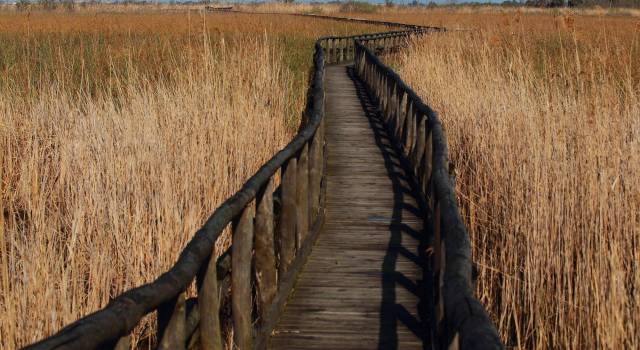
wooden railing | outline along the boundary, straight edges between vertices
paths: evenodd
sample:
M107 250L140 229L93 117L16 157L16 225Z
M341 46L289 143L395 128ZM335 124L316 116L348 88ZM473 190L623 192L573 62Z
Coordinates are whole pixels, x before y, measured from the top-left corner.
M318 40L323 48L325 53L325 60L327 64L335 64L345 62L352 62L355 57L355 43L359 41L368 43L375 52L379 52L397 49L406 43L408 36L413 35L418 35L433 32L443 31L443 28L427 27L417 27L411 29L378 33L366 34L342 37L323 37Z
M458 213L451 181L446 172L447 152L443 134L436 115L387 67L377 58L376 52L400 48L410 36L441 29L394 24L408 30L346 37L319 38L315 45L313 76L309 87L303 125L291 142L266 163L230 198L215 211L187 245L172 268L152 282L125 292L111 301L106 307L67 326L54 335L28 347L28 349L90 349L105 348L126 349L130 347L130 333L145 316L157 311L157 345L159 349L222 349L224 345L222 330L223 318L231 318L234 345L240 349L264 349L289 296L298 273L309 255L324 220L325 163L324 112L324 65L356 60L358 71L377 97L389 126L398 143L403 145L436 215L437 248L436 257L441 284L438 289L441 344L454 344L459 334L461 348L487 348L499 343L495 330L482 307L472 295L469 239ZM214 246L229 225L232 233L232 245L221 257L214 256ZM187 292L195 280L195 297L187 298Z
M483 307L475 297L469 236L460 215L454 188L454 180L450 175L446 138L439 118L394 71L383 63L373 50L376 45L365 39L355 41L355 65L358 76L364 81L377 104L393 142L403 152L413 171L413 175L432 213L434 238L432 243L433 251L432 268L435 282L436 324L435 333L439 348L468 349L494 349L502 347L497 331ZM399 34L404 41L408 34Z

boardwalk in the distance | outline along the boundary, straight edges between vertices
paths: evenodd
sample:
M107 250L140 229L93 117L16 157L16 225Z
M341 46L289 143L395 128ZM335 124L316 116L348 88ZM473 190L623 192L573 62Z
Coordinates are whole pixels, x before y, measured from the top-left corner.
M325 223L306 265L300 274L296 286L271 340L271 349L426 349L430 343L427 321L419 311L421 301L423 273L421 246L423 219L396 152L391 147L382 125L365 98L363 89L350 78L347 66L326 66L325 77L326 96L327 182L326 213Z

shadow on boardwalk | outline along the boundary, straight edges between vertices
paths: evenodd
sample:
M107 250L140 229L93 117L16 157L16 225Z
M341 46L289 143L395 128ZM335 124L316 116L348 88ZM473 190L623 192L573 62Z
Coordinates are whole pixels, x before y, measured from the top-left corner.
M416 196L418 186L411 176L407 176L411 171L407 162L389 137L380 112L374 102L375 97L370 95L364 84L357 76L353 66L348 66L347 71L356 88L357 95L375 136L375 140L384 158L385 167L393 185L394 203L389 230L389 238L388 247L382 265L382 299L380 312L379 349L398 349L397 325L399 321L403 324L422 340L424 349L430 349L434 346L431 330L435 328L433 286L433 281L427 249L430 240L433 235L429 209L422 196ZM422 280L414 281L396 269L396 263L400 257L407 259L423 270ZM414 309L415 305L404 305L396 301L396 290L399 286L404 288L419 298L417 318L407 309ZM422 232L404 223L402 219L414 220L422 217ZM404 236L409 236L418 242L417 250L402 244ZM402 218L406 212L413 214L408 218Z

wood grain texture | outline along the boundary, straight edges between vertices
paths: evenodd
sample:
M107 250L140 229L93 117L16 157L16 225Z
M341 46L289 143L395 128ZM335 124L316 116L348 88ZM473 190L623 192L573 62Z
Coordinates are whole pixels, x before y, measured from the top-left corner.
M253 223L255 210L252 202L246 207L238 220L234 225L233 232L232 259L232 270L231 274L232 288L231 301L233 325L234 330L233 335L234 344L241 349L252 349L252 281L251 276L253 243L254 237Z
M258 308L261 318L264 318L267 309L275 296L277 289L276 261L274 237L274 218L273 195L273 181L271 178L259 194L257 200L257 208L255 222L255 270L259 302Z
M305 267L299 277L293 294L273 334L270 346L274 349L364 349L382 348L422 349L424 344L430 345L428 328L419 309L424 287L422 285L424 260L420 248L423 237L423 221L407 177L396 152L392 148L381 123L363 104L362 97L364 92L351 81L346 65L327 67L325 72L326 100L326 134L328 159L326 177L327 184L326 217L323 229Z
M158 350L179 349L184 349L186 337L185 330L186 311L185 300L185 294L183 291L175 298L159 307L157 316L158 322L158 337L160 340L158 346Z

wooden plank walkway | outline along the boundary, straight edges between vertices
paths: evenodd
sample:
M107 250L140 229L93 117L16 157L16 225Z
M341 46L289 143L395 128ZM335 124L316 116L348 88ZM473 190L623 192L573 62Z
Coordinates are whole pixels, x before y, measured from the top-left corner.
M424 243L422 231L423 219L398 156L390 145L381 123L362 87L353 78L350 66L327 66L325 72L326 101L327 177L326 217L324 226L308 260L298 279L296 286L271 340L271 349L420 349L431 347L428 323L423 314L431 308L421 297L424 293L423 280Z

